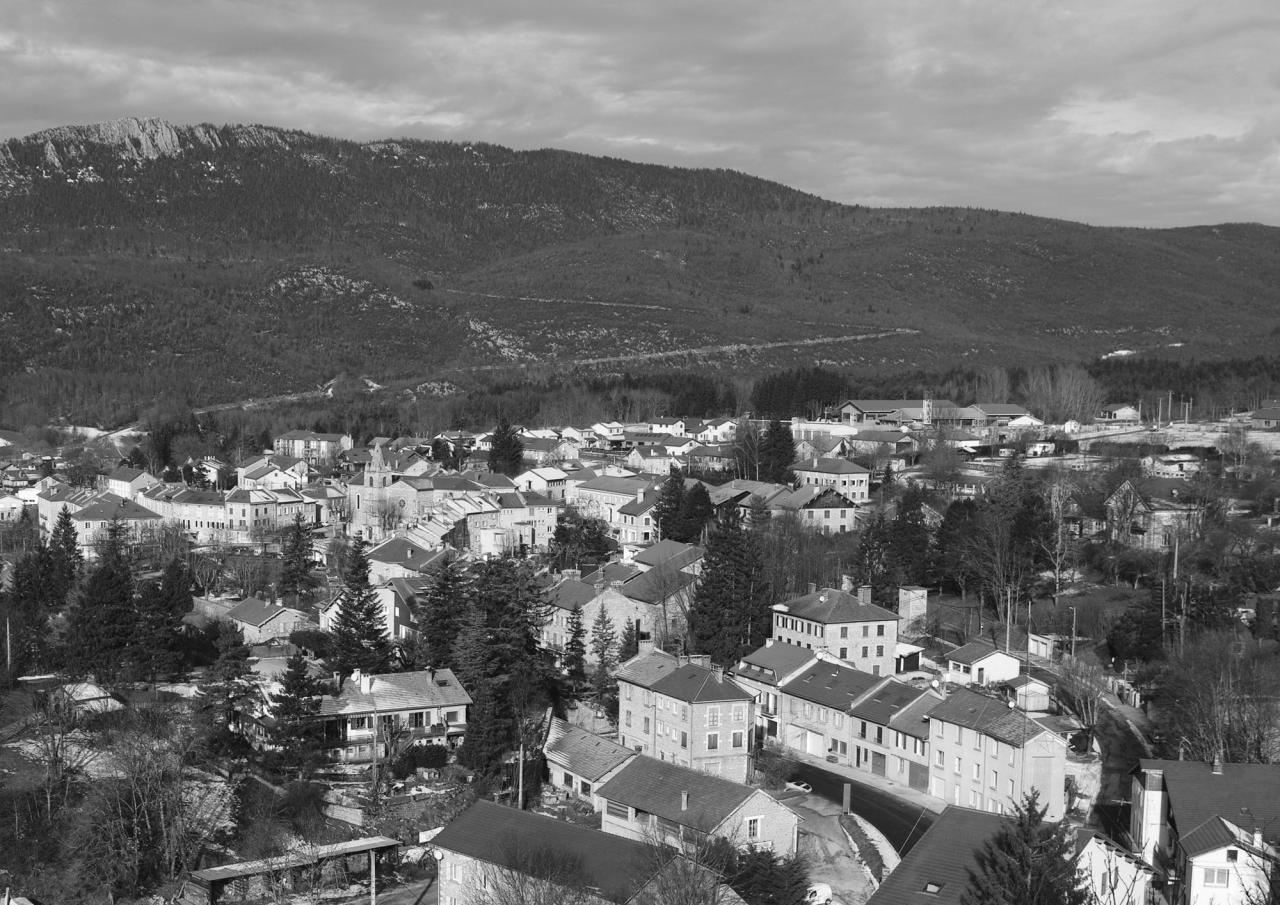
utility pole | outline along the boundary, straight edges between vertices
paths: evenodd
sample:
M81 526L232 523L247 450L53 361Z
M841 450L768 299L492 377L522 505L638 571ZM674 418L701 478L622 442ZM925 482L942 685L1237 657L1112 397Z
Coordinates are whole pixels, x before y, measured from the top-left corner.
M1077 621L1077 611L1075 606L1068 607L1070 608L1072 615L1072 623L1071 652L1071 656L1074 662L1076 651L1076 637L1077 633L1076 629Z

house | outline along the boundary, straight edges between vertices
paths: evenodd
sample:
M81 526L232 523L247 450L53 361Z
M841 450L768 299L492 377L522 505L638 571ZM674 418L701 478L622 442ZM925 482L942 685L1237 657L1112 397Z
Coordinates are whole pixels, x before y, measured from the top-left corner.
M734 681L754 695L755 703L757 746L769 739L778 739L782 733L781 686L815 661L816 655L809 649L790 644L776 643L774 639L769 639L764 646L742 658L730 673Z
M701 574L702 564L706 549L699 546L668 539L664 539L651 546L637 552L631 559L632 564L643 573L658 569L682 570L696 576Z
M336 695L321 697L318 718L324 726L324 747L330 759L345 762L364 762L372 759L376 749L379 760L388 754L393 735L412 744L442 744L456 747L463 740L471 698L449 669L438 669L380 675L365 675L358 670L345 680Z
M1088 827L1076 827L1075 832L1075 859L1080 873L1093 897L1093 901L1118 905L1146 905L1154 899L1155 870L1139 857L1099 832Z
M570 440L560 438L522 437L523 451L523 458L534 463L538 466L545 466L555 463L578 458L578 446Z
M160 483L158 479L143 470L122 466L115 469L105 477L102 489L117 496L127 499L132 499L135 495L148 487Z
M975 403L971 408L981 417L976 426L1001 427L1012 427L1014 422L1019 422L1019 426L1029 427L1042 426L1044 422L1033 416L1025 407L1015 404L986 402L988 403Z
M282 638L286 639L296 629L304 626L315 627L309 616L301 611L249 596L227 611L225 618L242 631L246 643L255 644Z
M353 448L353 438L348 434L324 433L296 430L290 431L275 439L274 452L306 462L309 466L330 465L335 463L340 453Z
M430 842L438 863L438 905L471 905L474 901L570 902L580 905L652 905L674 886L689 892L688 899L714 901L723 905L743 905L743 900L706 867L683 859L676 850L479 799L441 830Z
M1100 422L1117 423L1137 423L1140 419L1140 411L1130 404L1121 403L1119 404L1110 404L1103 407L1096 416L1096 420Z
M969 874L978 870L977 856L988 840L994 837L1003 825L1003 818L994 814L964 807L948 806L866 901L868 905L960 905L969 881Z
M930 767L928 744L929 738L929 713L943 698L939 692L931 688L917 688L889 677L874 686L851 705L848 711L851 721L853 752L848 761L854 767L921 791L928 791Z
M1280 407L1268 407L1256 410L1250 414L1250 428L1256 430L1274 430L1280 427Z
M944 677L945 681L961 684L973 684L989 686L1005 682L1017 676L1022 668L1021 661L1007 652L999 650L990 642L979 639L967 643L946 655L947 668Z
M1146 474L1158 478L1178 478L1187 479L1201 472L1203 464L1199 456L1189 453L1168 453L1168 454L1143 457L1140 462Z
M582 624L588 640L593 624L603 609L619 634L629 625L634 625L638 641L646 641L665 634L662 630L663 614L650 604L628 598L622 591L623 580L607 577L604 572L596 572L594 581L584 581L575 576L573 569L546 592L551 615L541 629L540 644L559 660L569 639L572 614L580 611ZM587 663L593 666L597 659L589 644L585 653ZM624 569L623 574L635 574L631 569ZM619 574L615 568L609 575Z
M602 829L607 833L638 840L654 839L678 848L709 836L723 839L740 848L763 848L785 858L796 852L798 846L799 816L763 791L697 770L642 755L630 760L596 791L598 807L602 812Z
M637 752L739 782L746 782L752 773L752 728L754 724L754 699L752 694L725 676L723 670L711 665L708 658L700 656L677 656L648 648L620 666L617 674L619 705L619 742Z
M1241 905L1270 899L1260 893L1280 854L1280 765L1141 759L1132 776L1130 835L1134 850L1165 879L1167 900L1174 905Z
M899 616L870 602L870 588L860 588L856 595L846 591L810 585L809 593L774 605L772 637L781 642L830 653L854 667L874 675L892 675L894 671Z
M1204 504L1185 480L1167 478L1125 479L1104 501L1108 538L1114 542L1148 551L1167 551L1173 549L1176 538L1198 531L1204 512Z
M721 472L728 471L734 468L737 460L733 446L728 443L718 445L699 445L692 448L685 454L684 458L688 468L693 471L708 472Z
M641 494L637 494L637 498L619 506L616 512L614 523L616 530L614 534L620 544L648 544L658 539L659 529L654 517L654 510L660 498L660 491L655 489Z
M48 692L49 701L56 707L70 709L79 714L98 714L112 712L124 709L124 704L112 693L91 681L83 681L58 685Z
M237 468L237 486L247 490L260 489L271 490L286 489L299 490L306 485L309 472L307 463L300 459L281 454L269 454L252 459Z
M730 444L736 440L737 432L737 423L733 418L719 417L702 422L694 436L699 442L707 445Z
M841 459L827 459L817 458L799 462L793 465L792 469L800 486L812 486L832 488L854 503L865 503L869 497L869 470L861 465Z
M1040 805L1046 809L1046 819L1057 821L1063 818L1066 809L1065 790L1066 741L1028 714L1008 707L1003 701L963 688L954 690L929 711L931 757L930 794L947 802L999 813L1010 813L1033 788L1039 792Z
M232 540L225 497L221 492L192 489L184 484L156 484L140 492L137 497L137 501L160 516L167 524L179 526L198 543L213 543Z
M815 756L828 756L847 764L851 758L852 728L850 710L855 703L882 680L868 673L854 669L823 652L779 687L779 703L783 745L798 752Z
M631 502L642 503L646 494L656 489L661 482L653 476L642 477L596 476L577 485L566 487L566 502L575 506L584 517L600 519L608 523L615 538L621 533L621 520L617 510Z
M634 447L623 460L624 464L629 468L644 474L664 476L669 475L672 469L682 468L687 464L682 458L669 452L662 446L653 446L648 445Z
M423 579L392 578L385 584L371 589L383 618L383 629L390 641L403 641L416 637L418 633L418 626L414 616L413 605L418 595L424 593L426 585ZM332 632L342 604L349 592L344 588L331 600L320 607L319 622L322 631Z
M107 538L110 527L114 524L121 526L127 542L135 544L153 539L163 526L162 516L128 499L119 499L108 493L97 500L72 513L71 517L81 549L89 559L96 558L97 546Z
M1016 675L1005 683L1015 706L1022 710L1028 712L1045 712L1049 710L1051 701L1050 686L1044 681L1028 674Z
M543 746L550 784L592 801L595 789L612 777L627 763L638 755L632 750L556 717L552 717Z
M771 515L792 515L801 526L822 534L837 534L855 530L859 522L859 510L857 504L846 495L828 486L807 485L793 490L782 490L761 500L759 506Z
M368 549L366 555L369 565L369 579L371 584L384 584L395 578L420 578L448 560L448 551L441 549L428 549L406 538L392 537Z
M848 400L838 408L840 422L847 424L877 423L883 418L904 408L914 408L922 411L927 408L957 408L953 402L942 400Z
M561 502L565 500L567 488L567 474L558 468L550 467L538 467L524 471L513 480L518 490L535 493L556 502Z

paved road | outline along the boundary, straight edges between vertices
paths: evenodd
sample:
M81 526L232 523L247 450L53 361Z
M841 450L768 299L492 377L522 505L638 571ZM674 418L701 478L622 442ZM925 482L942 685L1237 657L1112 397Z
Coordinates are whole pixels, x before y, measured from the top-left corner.
M852 782L851 810L874 825L901 854L905 854L932 823L935 815L927 810L900 800L875 788ZM796 778L811 785L814 793L838 805L843 802L843 786L847 778L807 763L797 765Z

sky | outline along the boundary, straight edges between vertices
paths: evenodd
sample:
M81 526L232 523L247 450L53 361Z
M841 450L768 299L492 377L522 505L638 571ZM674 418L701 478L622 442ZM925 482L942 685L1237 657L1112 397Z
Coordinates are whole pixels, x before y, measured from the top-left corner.
M738 169L837 201L874 206L960 206L1003 209L1096 224L1163 227L1239 221L1280 224L1280 1L1271 0L694 0L615 3L604 0L198 0L0 0L0 139L23 136L47 127L153 115L178 123L263 123L362 140L398 137L489 142L522 149L552 147L655 163Z

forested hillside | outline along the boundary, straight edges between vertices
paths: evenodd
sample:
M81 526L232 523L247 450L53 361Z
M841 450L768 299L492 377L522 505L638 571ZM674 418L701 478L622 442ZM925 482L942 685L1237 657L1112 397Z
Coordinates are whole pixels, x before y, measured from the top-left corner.
M361 144L258 126L177 127L155 120L126 120L92 127L66 127L0 145L0 422L19 427L58 418L102 424L125 422L162 400L194 406L315 389L340 376L366 378L405 394L438 392L441 380L463 385L483 368L533 368L543 373L642 371L713 364L723 375L815 364L858 372L1087 358L1123 348L1205 357L1254 353L1272 343L1280 280L1279 229L1248 225L1169 230L1102 229L989 210L880 210L836 204L740 173L676 169L554 151L519 152L494 146L400 140Z

